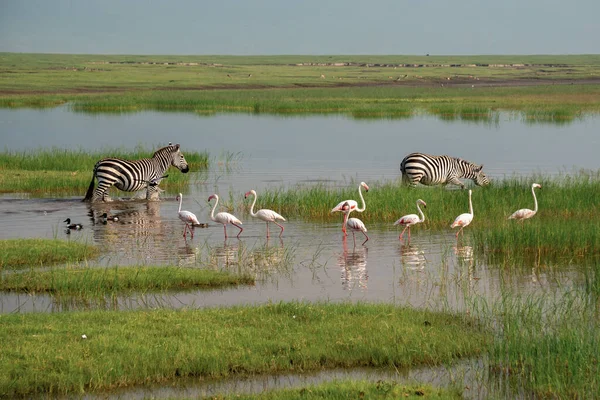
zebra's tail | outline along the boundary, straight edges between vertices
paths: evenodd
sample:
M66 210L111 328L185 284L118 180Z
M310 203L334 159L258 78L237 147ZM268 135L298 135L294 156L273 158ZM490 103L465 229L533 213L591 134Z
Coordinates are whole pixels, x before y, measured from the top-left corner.
M95 171L94 169L94 173L92 176L91 182L89 186L86 194L83 200L82 199L83 202L90 201L91 201L93 194L94 190L95 178Z
M408 186L409 186L411 182L406 172L405 167L405 160L407 159L404 159L401 164L400 167L400 168L402 175L402 184Z

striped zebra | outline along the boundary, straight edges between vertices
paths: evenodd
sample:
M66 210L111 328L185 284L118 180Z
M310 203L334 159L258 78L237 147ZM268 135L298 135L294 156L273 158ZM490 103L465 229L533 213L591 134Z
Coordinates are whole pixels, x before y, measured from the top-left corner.
M465 186L458 178L463 178L472 179L476 185L481 186L489 185L490 181L482 171L484 165L477 165L465 160L445 155L439 156L430 155L422 153L411 153L402 160L400 167L403 183L414 187L418 183L426 185L448 184L451 183L460 186L463 190Z
M107 193L109 188L113 185L123 191L137 191L147 187L147 182L160 182L165 172L171 165L174 166L184 173L189 172L189 167L183 155L179 150L180 144L170 145L159 149L149 158L132 161L115 158L106 158L98 161L94 167L92 179L85 197L82 201L111 201ZM98 185L94 191L95 178L98 178ZM155 187L158 192L158 186Z

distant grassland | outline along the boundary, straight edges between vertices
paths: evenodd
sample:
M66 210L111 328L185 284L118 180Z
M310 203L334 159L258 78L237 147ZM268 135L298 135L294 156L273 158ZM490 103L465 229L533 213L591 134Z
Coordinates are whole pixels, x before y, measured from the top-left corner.
M143 110L178 110L206 113L216 112L315 113L344 113L359 117L401 117L422 110L436 114L477 114L491 110L510 110L524 112L538 118L575 118L582 112L600 112L600 55L538 56L213 56L121 56L0 53L0 107L48 107L70 103L74 110L86 112L131 112Z

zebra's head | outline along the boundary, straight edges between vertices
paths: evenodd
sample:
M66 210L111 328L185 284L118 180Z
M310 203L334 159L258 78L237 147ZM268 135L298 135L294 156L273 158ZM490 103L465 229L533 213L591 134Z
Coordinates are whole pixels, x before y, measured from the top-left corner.
M185 173L189 172L189 168L188 164L180 150L180 144L173 145L169 144L169 146L158 150L155 154L166 150L170 153L170 157L171 165L177 168L182 172Z
M475 174L474 183L479 186L485 186L490 184L490 182L486 175L483 172L483 165L480 165L474 170Z

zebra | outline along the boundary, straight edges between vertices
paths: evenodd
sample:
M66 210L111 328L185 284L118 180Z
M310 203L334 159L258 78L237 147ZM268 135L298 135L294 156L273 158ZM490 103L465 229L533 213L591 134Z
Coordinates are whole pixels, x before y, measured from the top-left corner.
M94 167L92 179L85 197L82 201L111 201L107 193L108 189L113 185L119 189L125 191L136 191L147 187L147 182L160 182L166 170L172 165L179 169L183 174L189 172L189 166L180 150L180 144L170 145L159 149L154 153L152 157L133 161L114 158L105 158L97 162ZM94 191L95 178L98 178L98 185Z
M465 160L445 155L438 156L415 152L408 155L402 160L400 167L402 174L402 182L414 188L418 182L425 185L447 184L450 183L460 186L462 190L466 186L457 178L463 178L472 179L477 186L487 186L490 182L482 170L484 165L477 165Z

